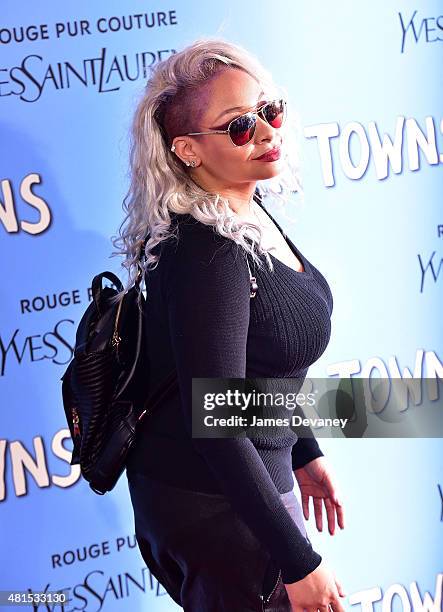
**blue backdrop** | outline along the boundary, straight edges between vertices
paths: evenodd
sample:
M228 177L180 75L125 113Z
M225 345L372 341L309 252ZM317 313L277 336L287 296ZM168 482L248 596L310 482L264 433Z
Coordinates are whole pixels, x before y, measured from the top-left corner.
M439 2L306 3L284 0L279 5L262 0L161 3L100 1L63 4L25 1L2 3L0 22L0 226L3 269L1 292L2 313L0 335L2 412L0 438L0 590L53 590L66 587L72 599L65 610L178 610L146 568L135 544L133 518L125 476L111 494L99 498L79 476L78 466L69 466L71 446L62 408L59 379L71 358L76 325L88 302L88 284L95 273L107 268L119 272L120 260L111 257L111 238L122 218L121 203L127 187L127 134L134 104L147 78L147 67L202 36L220 35L253 51L287 90L303 124L300 147L305 199L296 198L287 214L295 223L289 224L275 213L301 251L324 273L334 292L333 332L328 348L308 375L368 377L374 369L383 377L443 377L442 316L443 251L442 180L443 144L442 86L443 14ZM347 610L442 610L443 570L443 456L441 439L423 439L321 440L321 445L339 477L345 505L346 528L332 536L317 532L312 518L307 527L315 548L327 559L348 591Z

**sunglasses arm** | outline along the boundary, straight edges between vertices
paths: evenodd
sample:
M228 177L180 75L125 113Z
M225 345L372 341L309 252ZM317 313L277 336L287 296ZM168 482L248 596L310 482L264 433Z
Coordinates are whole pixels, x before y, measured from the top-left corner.
M223 134L228 133L229 135L229 130L211 130L213 131L200 132L188 133L184 135L199 135L218 134Z

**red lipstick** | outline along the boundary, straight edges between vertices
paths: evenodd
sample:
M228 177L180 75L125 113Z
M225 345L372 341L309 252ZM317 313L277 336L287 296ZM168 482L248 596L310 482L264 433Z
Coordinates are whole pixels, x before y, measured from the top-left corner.
M254 158L257 160L264 161L275 161L279 159L281 155L281 149L278 147L274 147L274 148L268 151L264 154L258 158Z

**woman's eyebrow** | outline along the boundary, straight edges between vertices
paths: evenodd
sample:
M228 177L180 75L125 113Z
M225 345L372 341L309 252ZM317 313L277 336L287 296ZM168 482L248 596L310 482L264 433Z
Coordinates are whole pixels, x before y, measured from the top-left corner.
M220 118L229 113L235 111L241 110L245 108L244 106L238 106L223 111L214 121L218 121ZM261 91L258 97L259 101L260 99L260 98L264 93L264 91Z

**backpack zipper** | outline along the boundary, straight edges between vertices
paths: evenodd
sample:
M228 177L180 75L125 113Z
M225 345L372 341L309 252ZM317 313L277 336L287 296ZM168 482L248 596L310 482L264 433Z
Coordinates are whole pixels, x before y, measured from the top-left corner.
M177 374L175 366L172 371L168 374L161 386L157 388L151 396L149 396L145 403L147 407L143 409L143 410L138 417L137 422L141 421L145 416L145 415L150 413L160 402L167 398L169 393L178 386L178 381Z
M260 595L260 596L262 600L262 608L263 612L265 612L265 607L264 609L265 604L268 604L272 597L277 587L280 580L281 574L281 570L279 570L278 576L275 584L271 592L266 599L265 599L264 595Z
M72 412L73 432L73 436L75 437L80 436L79 417L78 413L75 407L72 407Z
M118 306L115 321L114 328L112 336L111 343L114 348L118 349L118 346L121 341L121 338L118 331L118 325L121 311L123 298L119 302Z

